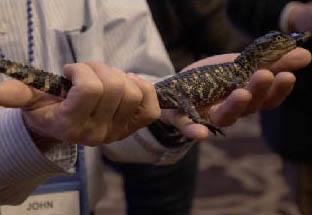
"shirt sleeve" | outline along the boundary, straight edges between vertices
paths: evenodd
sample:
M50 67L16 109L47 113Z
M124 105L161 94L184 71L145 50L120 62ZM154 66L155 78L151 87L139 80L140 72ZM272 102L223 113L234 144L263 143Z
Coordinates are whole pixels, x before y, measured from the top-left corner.
M19 204L39 185L51 177L60 174L69 174L75 172L74 164L77 157L77 153L76 146L72 146L65 144L58 144L53 148L44 154L38 149L28 133L28 132L23 122L21 111L20 109L15 109L1 108L0 113L0 185L0 205L11 204Z
M175 163L181 159L192 147L197 141L190 141L178 147L174 148L166 147L159 142L157 140L151 133L147 128L142 128L134 134L121 141L119 141L106 145L102 146L102 151L107 158L114 161L128 163L141 163L159 165L171 165Z

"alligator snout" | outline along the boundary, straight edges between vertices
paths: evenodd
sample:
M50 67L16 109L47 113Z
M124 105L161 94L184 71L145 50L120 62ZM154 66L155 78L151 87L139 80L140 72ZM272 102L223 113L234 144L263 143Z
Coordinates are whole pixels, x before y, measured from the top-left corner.
M295 33L291 34L291 37L295 39L298 46L302 45L304 43L310 39L312 38L312 36L311 32L306 32L302 33Z

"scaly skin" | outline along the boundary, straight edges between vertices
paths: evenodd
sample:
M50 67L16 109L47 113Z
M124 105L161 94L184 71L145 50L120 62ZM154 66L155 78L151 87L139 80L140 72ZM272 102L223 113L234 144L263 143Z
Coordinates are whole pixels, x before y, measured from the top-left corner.
M1 59L0 62L0 73L4 73L6 75L15 79L19 80L25 84L34 88L53 95L58 96L65 98L68 92L72 85L70 81L64 77L43 71L32 67L26 66L20 63Z
M286 34L274 31L267 34L257 39L247 47L243 51L233 62L214 65L208 65L196 68L177 74L154 84L157 93L160 106L163 109L179 109L187 114L194 122L206 125L214 134L219 133L224 135L222 131L211 124L208 120L201 118L195 107L211 105L226 97L235 89L243 87L247 84L252 74L258 69L263 68L267 68L273 63L280 59L284 55L309 39L312 35L308 32L303 34ZM0 60L0 72L19 80L30 86L56 96L66 97L67 92L71 87L71 82L63 77L32 68L18 63L5 60Z
M192 69L176 75L155 84L155 86L161 108L168 109L178 108L185 112L194 122L206 125L215 135L218 132L224 135L222 131L211 124L208 120L201 118L196 109L198 107L211 105L226 97L235 89L243 87L248 83L252 74L258 69L267 68L287 53L296 48L297 46L311 38L311 34L309 32L302 34L294 34L290 35L277 32L271 32L257 39L247 47L243 51L233 62L214 65L208 65L201 67Z

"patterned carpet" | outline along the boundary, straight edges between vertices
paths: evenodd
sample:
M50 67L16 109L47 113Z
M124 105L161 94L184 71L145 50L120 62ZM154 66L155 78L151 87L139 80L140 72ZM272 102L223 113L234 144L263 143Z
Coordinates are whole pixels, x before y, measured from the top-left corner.
M239 121L236 125L226 129L227 138L211 138L206 142L201 144L200 167L196 198L194 204L193 215L294 215L300 215L291 195L289 187L282 173L283 169L283 164L280 158L274 154L266 147L261 138L257 114L246 119ZM125 215L125 205L123 199L123 195L120 187L121 181L118 175L113 172L106 173L105 177L108 185L105 204L100 207L103 214L118 215Z

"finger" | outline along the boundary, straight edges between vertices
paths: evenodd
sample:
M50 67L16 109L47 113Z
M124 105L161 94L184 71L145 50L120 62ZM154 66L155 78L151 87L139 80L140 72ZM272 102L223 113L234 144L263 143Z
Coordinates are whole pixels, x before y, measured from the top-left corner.
M281 104L290 93L292 90L294 86L296 79L294 75L292 73L288 72L282 72L278 74L277 74L274 81L272 86L271 87L263 104L263 108L266 109L271 109L275 108Z
M177 110L173 110L165 109L163 110L162 111L162 116L161 120L166 123L170 124L176 127L185 137L196 140L200 141L205 139L208 137L209 133L208 128L200 124L196 124L190 119L184 113Z
M244 89L238 89L233 91L227 99L223 102L219 104L212 106L209 111L210 121L211 119L212 123L217 125L218 126L228 126L236 122L236 121L242 114L246 109L248 105L252 98L252 96L250 92Z
M59 101L61 101L61 99L57 97L49 95L38 90L31 88L19 81L15 80L11 80L9 81L5 81L1 82L0 87L0 106L11 108L22 108L25 110L32 110Z
M239 54L225 54L223 55L218 55L209 57L198 61L192 64L191 64L182 70L181 72L183 72L190 69L207 65L217 64L222 63L229 62L233 62L234 60Z
M125 81L126 77L124 72L120 70L111 68L104 64L99 62L87 62L86 64L91 67L101 81L103 87L102 94L100 100L97 105L95 111L93 112L92 117L101 124L105 122L111 121L114 117L117 111L125 92Z
M311 61L311 54L308 50L301 48L296 48L282 57L280 60L273 64L271 68L274 73L276 73L282 71L294 71L304 67L308 65ZM239 54L225 54L223 55L218 55L206 58L196 62L188 66L182 70L182 72L197 67L202 67L200 66L215 64L227 62L233 62L235 59Z
M143 94L140 89L131 78L125 78L125 83L124 92L117 111L115 114L114 121L119 122L129 122L129 118L130 119L136 115L136 113L139 109L139 107L142 102L143 98ZM135 127L134 130L138 125L134 125L131 127ZM138 121L140 121L139 118Z
M142 93L143 97L140 106L140 118L141 123L146 124L150 123L160 118L161 114L161 112L156 92L154 85L145 81L139 77L131 73L128 73L127 76L133 80L140 89Z
M5 81L1 82L0 87L0 105L6 107L10 107L15 108L27 106L27 104L31 103L36 97L36 92L32 89L26 85L19 81L15 80L11 80L9 81Z
M250 103L248 104L247 108L243 114L243 115L247 115L255 112L261 108L263 103L270 88L273 82L274 78L273 74L269 71L265 70L259 70L253 75L247 88L250 92L252 95L252 99Z
M179 127L180 132L187 138L195 140L200 141L207 139L209 135L209 131L206 126L200 124L190 123L185 123L184 125Z
M281 59L272 65L271 70L275 73L283 71L295 71L302 68L306 67L311 61L311 54L308 50L301 48L296 48L282 57Z
M66 98L60 105L60 113L67 117L69 119L78 123L84 121L89 118L99 100L101 96L103 91L103 87L102 83L93 70L87 65L83 63L78 63L76 64L69 64L64 67L64 75L72 81L73 86L70 90Z

